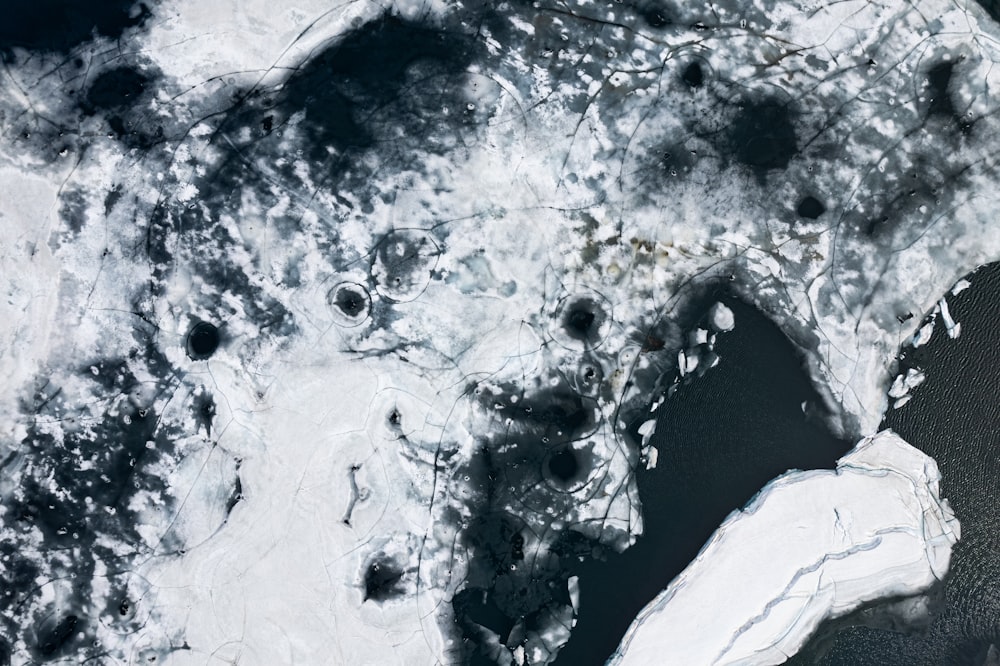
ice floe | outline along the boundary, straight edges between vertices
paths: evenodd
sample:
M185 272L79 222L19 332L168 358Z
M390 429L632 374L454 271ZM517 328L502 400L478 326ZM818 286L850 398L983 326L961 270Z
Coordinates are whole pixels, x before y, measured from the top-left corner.
M612 663L618 666L655 664L779 664L795 653L811 636L822 621L843 616L881 598L919 596L947 573L953 545L960 538L960 524L938 490L939 474L935 462L888 430L863 440L838 462L836 471L791 472L768 484L745 508L730 515L690 565L636 618Z

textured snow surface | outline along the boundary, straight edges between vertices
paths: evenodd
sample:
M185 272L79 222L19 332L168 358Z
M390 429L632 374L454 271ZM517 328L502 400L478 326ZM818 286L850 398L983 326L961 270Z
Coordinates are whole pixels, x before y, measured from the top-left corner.
M947 572L952 548L960 536L960 524L938 490L939 475L936 463L888 430L863 440L838 462L836 471L791 472L767 485L748 506L728 517L695 560L636 618L612 663L620 665L675 664L780 664L800 649L822 621L844 615L882 597L911 597L924 592Z
M999 256L999 29L975 4L947 2L576 2L207 2L162 0L117 35L98 29L91 40L53 50L0 46L0 262L0 660L193 664L461 663L470 659L553 661L586 598L586 581L571 581L564 562L602 549L625 550L643 533L635 474L662 454L634 435L678 375L702 372L720 359L688 353L732 324L722 309L688 340L685 309L721 289L754 304L795 343L828 407L830 427L852 440L874 432L888 404L900 341L931 335L917 324L961 274ZM942 301L940 313L950 335L960 333Z

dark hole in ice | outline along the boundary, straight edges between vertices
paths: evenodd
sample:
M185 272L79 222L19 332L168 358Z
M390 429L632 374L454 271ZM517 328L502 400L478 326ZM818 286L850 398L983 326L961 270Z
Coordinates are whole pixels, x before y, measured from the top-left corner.
M264 133L268 134L272 131L273 127L274 119L273 115L266 115L262 121L261 126Z
M403 575L403 571L390 560L375 560L368 565L364 578L365 600L382 601L403 593L399 583Z
M333 313L337 324L344 327L351 328L359 326L367 320L371 310L371 298L367 288L355 282L342 282L331 289L327 297L330 304L334 309Z
M57 622L54 627L43 629L39 638L38 649L41 654L48 657L54 655L64 646L68 643L74 634L79 620L77 616L72 614L64 617Z
M98 76L88 90L85 99L85 107L89 113L99 110L110 110L133 104L138 96L144 91L149 80L146 75L131 67L126 66L113 69L104 72Z
M569 447L565 447L550 458L548 463L550 473L562 482L568 482L574 478L579 471L579 464L573 450Z
M609 309L602 295L592 292L567 296L558 305L559 313L556 318L562 331L555 331L554 336L559 343L572 349L595 346L601 343L609 316Z
M187 340L187 350L189 357L195 360L203 360L212 356L218 347L220 342L220 336L217 327L210 323L206 322L199 322L190 330Z
M602 372L596 365L586 364L581 367L578 373L578 380L579 388L584 392L592 390L602 381Z
M790 469L831 468L851 445L834 437L825 427L803 412L801 404L822 405L822 399L811 386L796 350L775 325L756 309L719 292L707 296L703 310L720 299L732 310L740 324L715 343L721 363L679 390L659 408L651 444L659 449L659 463L652 470L639 470L637 481L643 508L644 532L633 546L620 555L605 549L603 560L597 559L596 543L583 541L579 535L567 530L553 549L562 555L563 571L579 576L580 602L578 622L555 664L603 663L617 647L633 618L692 560L715 529L732 510L742 507L770 480ZM644 412L629 428L635 440L635 430L647 417Z
M129 613L130 607L130 603L127 598L123 598L119 605L119 613L121 616L125 616Z
M825 206L819 200L812 196L806 196L799 204L797 208L797 212L799 216L810 219L816 219L823 214L826 210Z
M760 101L747 101L743 102L729 130L729 138L734 155L737 161L748 166L766 170L785 168L797 151L797 141L790 110L787 104L772 98L766 98Z
M690 87L695 88L702 86L704 81L704 76L702 68L698 62L692 62L684 68L681 79Z
M336 306L345 314L351 317L355 317L364 311L367 307L367 298L358 291L350 288L342 288L337 293L335 300Z
M3 7L3 19L0 23L0 48L5 60L11 60L11 50L18 47L31 51L65 53L77 46L91 40L94 32L102 36L113 38L119 37L128 28L141 25L151 16L147 6L134 0L105 0L86 2L75 0L5 0Z
M570 309L566 317L566 327L568 332L574 337L580 339L586 339L589 335L596 316L594 313L582 307L577 306Z

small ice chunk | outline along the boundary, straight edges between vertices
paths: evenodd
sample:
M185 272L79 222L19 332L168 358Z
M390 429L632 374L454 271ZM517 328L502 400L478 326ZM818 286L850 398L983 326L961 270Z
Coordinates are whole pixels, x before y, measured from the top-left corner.
M906 395L906 384L903 375L896 375L896 379L892 380L892 385L889 389L889 398L899 398Z
M934 319L932 318L929 322L919 329L915 335L914 335L912 344L914 348L920 347L930 341L932 337L934 328Z
M691 332L689 338L691 346L695 346L709 343L708 342L708 331L702 328L698 328Z
M908 388L912 390L924 382L926 375L920 370L912 368L908 370L905 382Z
M579 579L576 575L568 577L567 582L568 592L573 609L575 614L578 613L579 607Z
M656 467L658 460L658 451L657 447L650 445L647 450L645 454L646 460L646 464L645 466L646 470L650 470Z
M650 419L641 424L638 429L638 433L642 438L642 447L646 447L650 439L655 432L656 426L656 419Z
M939 303L942 319L948 334L953 339L957 339L959 336L961 331L960 324L956 323L951 316L946 299L942 298Z
M711 327L716 331L731 331L735 326L735 317L733 311L721 302L717 302L709 309L709 322Z
M962 279L954 285L951 291L951 295L957 295L966 289L972 286L970 282L966 279Z
M918 369L910 368L905 375L901 374L896 377L888 393L891 398L901 398L906 395L914 388L920 385L926 378L924 373Z
M901 397L895 400L893 404L893 409L899 409L907 403L912 399L912 394L906 394Z
M700 359L697 350L689 350L685 357L686 364L682 374L689 374L697 369Z

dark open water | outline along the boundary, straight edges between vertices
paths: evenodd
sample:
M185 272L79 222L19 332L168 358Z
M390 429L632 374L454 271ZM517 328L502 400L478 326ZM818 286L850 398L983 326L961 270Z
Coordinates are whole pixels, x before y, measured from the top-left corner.
M821 404L809 383L793 347L777 328L755 309L731 299L725 300L736 316L736 330L722 335L716 347L723 361L704 376L687 384L660 408L653 444L660 450L657 468L639 475L639 489L644 508L645 534L625 554L608 554L603 561L588 560L576 566L574 573L580 576L580 609L578 625L555 663L574 666L603 663L613 653L634 617L691 561L724 518L733 510L741 507L770 480L790 469L831 468L851 444L836 439L820 423L806 420L800 403Z

